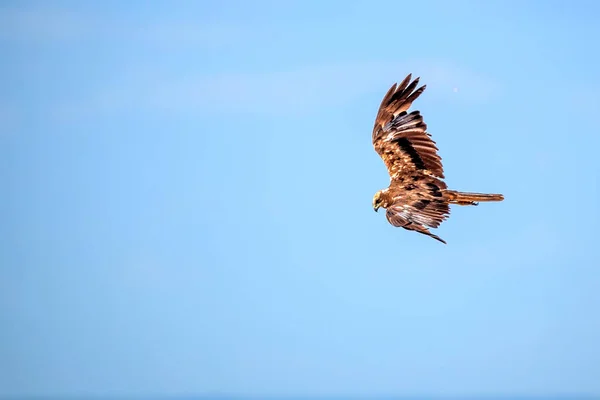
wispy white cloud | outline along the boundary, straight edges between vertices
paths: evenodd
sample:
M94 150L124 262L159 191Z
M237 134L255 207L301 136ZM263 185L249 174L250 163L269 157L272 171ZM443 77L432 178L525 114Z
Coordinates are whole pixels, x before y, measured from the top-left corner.
M278 114L299 115L333 107L339 107L357 101L361 96L375 94L378 98L394 82L403 79L406 73L412 72L428 85L428 94L433 101L450 102L464 101L471 102L487 101L499 92L500 86L492 80L448 63L421 61L408 62L351 62L334 64L310 65L267 73L238 72L180 77L157 73L142 69L145 73L128 76L105 86L101 92L91 94L85 99L78 99L72 104L62 106L62 113L107 113L149 110L168 113L225 113Z

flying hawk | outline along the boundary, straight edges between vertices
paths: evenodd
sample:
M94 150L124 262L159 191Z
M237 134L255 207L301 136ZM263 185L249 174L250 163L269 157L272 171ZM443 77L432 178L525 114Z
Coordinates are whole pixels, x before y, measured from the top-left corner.
M419 77L412 81L410 73L399 85L394 84L384 97L378 111L372 135L373 146L384 162L390 176L389 187L379 191L373 197L373 207L376 212L381 207L386 208L386 217L391 225L427 235L446 244L443 239L430 232L428 228L437 228L450 214L449 204L468 205L476 205L481 201L503 201L503 194L466 193L448 189L444 180L443 166L435 144L419 111L407 112L413 101L419 97L425 89L426 84L415 90L419 81Z

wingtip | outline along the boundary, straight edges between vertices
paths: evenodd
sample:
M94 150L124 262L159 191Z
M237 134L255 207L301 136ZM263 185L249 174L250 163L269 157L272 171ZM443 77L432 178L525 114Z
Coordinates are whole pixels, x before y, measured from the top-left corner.
M412 73L410 73L397 85L398 91L402 91L406 89L406 87L408 87L411 81L412 77Z

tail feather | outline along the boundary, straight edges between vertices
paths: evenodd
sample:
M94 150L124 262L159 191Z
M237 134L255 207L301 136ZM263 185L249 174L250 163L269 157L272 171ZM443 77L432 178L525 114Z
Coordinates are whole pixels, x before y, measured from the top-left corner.
M445 193L450 204L467 205L476 205L480 202L487 202L500 201L504 200L504 196L501 194L488 194L480 193L462 192L449 190L445 192Z

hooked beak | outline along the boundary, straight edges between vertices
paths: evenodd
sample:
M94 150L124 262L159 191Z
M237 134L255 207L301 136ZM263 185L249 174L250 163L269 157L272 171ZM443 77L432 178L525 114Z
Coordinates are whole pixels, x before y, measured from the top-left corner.
M377 206L374 206L373 208L375 212L378 212L378 209L381 207Z

